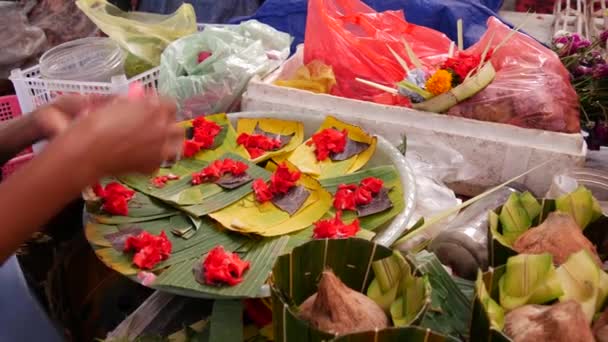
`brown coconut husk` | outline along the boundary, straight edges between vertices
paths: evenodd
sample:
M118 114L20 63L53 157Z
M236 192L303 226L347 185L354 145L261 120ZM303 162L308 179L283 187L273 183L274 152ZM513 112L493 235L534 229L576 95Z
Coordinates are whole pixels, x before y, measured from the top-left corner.
M527 305L511 311L505 316L505 324L504 331L514 342L538 342L542 341L561 342L594 342L594 337L588 322L578 302L570 300L549 306L535 305Z
M551 212L543 223L535 228L530 229L518 238L513 245L513 249L519 253L535 254L550 253L553 257L554 263L559 265L565 262L571 254L578 252L584 248L592 255L598 266L602 267L602 264L595 247L583 234L581 229L570 214L558 212Z
M327 270L322 273L317 292L304 301L300 306L300 318L307 321L316 329L333 334L341 335L386 328L390 325L388 319L382 308L372 300L363 294L348 288L331 270Z

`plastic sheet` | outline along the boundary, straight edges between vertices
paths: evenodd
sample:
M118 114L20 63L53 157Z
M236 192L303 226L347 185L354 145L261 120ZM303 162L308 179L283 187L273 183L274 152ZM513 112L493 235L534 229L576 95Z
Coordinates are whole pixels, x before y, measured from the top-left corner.
M159 79L159 93L178 99L183 119L205 114L231 111L237 107L241 95L250 79L255 75L263 76L278 66L288 57L291 40L288 34L279 32L268 26L255 21L249 21L238 26L228 27L208 27L202 32L180 39L169 45L162 55ZM198 59L202 51L211 55L199 64Z
M406 40L412 48L416 56L425 64L436 64L447 54L451 42L444 34L431 29L406 22L401 11L376 12L358 0L310 0L309 5L304 54L304 63L319 60L331 65L335 73L337 84L332 90L333 95L370 101L383 92L358 82L354 78L361 78L388 85L393 85L403 79L405 72L386 47L389 46L401 56L407 56L402 40Z
M450 109L447 114L486 121L505 123L523 127L569 133L580 133L578 105L578 97L569 80L569 74L555 53L524 34L517 33L494 55L491 60L497 72L494 81L486 88L470 99ZM467 50L481 54L492 38L491 46L496 47L509 33L510 28L493 18L488 19L489 29L479 42Z
M260 0L220 0L222 1L213 0L139 0L138 10L144 12L148 12L164 14L168 14L173 12L184 2L192 4L194 8L198 22L205 23L225 23L235 17L246 16L254 14L259 7L261 2Z
M133 74L144 71L148 68L159 65L161 52L173 41L197 31L195 14L191 5L187 4L182 5L173 15L163 15L135 12L124 12L104 0L77 0L76 4L104 33L117 42L136 59L127 58L125 69L129 75ZM138 72L134 72L130 70L135 68ZM143 68L140 64L146 64Z
M422 25L442 32L447 35L453 40L457 38L456 21L461 17L464 22L464 42L465 48L477 42L486 30L486 20L492 16L497 16L497 11L502 7L502 0L363 0L367 4L377 11L396 10L404 10L407 21L417 25ZM233 19L230 23L237 23L247 20L254 19L272 26L281 31L286 32L295 37L292 47L292 51L296 51L296 46L304 41L304 36L307 12L307 0L265 0L254 16Z
M3 28L0 32L0 79L6 79L12 69L20 67L29 59L35 58L43 51L47 43L46 37L43 30L29 24L24 12L23 8L16 3L0 2L0 20L3 24Z

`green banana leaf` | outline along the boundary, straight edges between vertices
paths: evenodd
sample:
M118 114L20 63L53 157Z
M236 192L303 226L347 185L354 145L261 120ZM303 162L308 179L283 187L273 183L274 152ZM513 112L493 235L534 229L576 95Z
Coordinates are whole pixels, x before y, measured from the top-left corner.
M150 183L153 177L141 175L132 175L121 177L121 181L130 186L153 197L157 198L174 206L194 216L200 217L223 208L237 201L253 191L249 182L235 189L229 190L223 189L214 183L204 183L200 185L192 186L192 173L200 171L209 164L205 162L193 159L179 160L172 168L159 170L159 174L173 173L180 176L180 180L170 181L162 188L156 188ZM254 179L261 178L266 180L271 176L269 172L238 155L228 152L217 159L224 159L228 158L249 164L248 174Z
M381 227L403 211L405 207L403 192L398 170L392 166L382 166L368 169L351 174L333 178L320 179L320 184L334 196L337 189L340 184L358 184L364 179L368 177L375 177L383 180L385 188L390 188L389 197L393 205L391 209L375 214L360 218L360 224L362 228L369 230L375 230ZM357 217L356 212L348 211L343 211L343 219L348 222ZM327 217L333 217L335 213L332 206L332 210Z
M306 322L298 318L298 306L306 299L317 291L317 281L324 270L329 267L343 283L354 290L365 292L373 278L372 263L391 256L393 252L389 249L366 240L356 238L332 240L328 239L311 241L294 249L289 253L279 257L273 269L271 287L273 303L273 319L274 339L279 342L288 341L312 341L333 340L336 336L314 329ZM375 332L371 332L352 334L338 337L340 341L388 341L404 339L410 341L449 341L453 339L426 330L409 327L390 328Z
M101 209L101 202L93 193L92 189L88 188L85 192L84 196L86 204L86 210L90 217L97 222L105 224L117 224L141 222L154 220L178 214L178 210L167 205L136 190L134 196L128 203L128 216L113 215L109 215ZM100 185L104 186L111 182L118 181L112 178L107 178L100 181Z
M513 235L508 237L504 234L505 230L504 221L500 219L501 213L504 213L504 205L489 213L488 247L489 265L495 267L505 264L509 257L517 255L517 252L512 249L513 242L522 234L526 231L543 223L550 213L559 210L556 205L556 200L550 199L537 199L536 203L540 204L539 212L530 209L536 207L534 203L520 201L517 205L525 212L534 212L526 228L520 231L520 235ZM604 247L604 242L608 242L608 232L605 228L608 221L608 217L594 212L592 220L584 228L583 233L598 249L598 253L603 261L608 257L608 248ZM572 198L572 194L563 197L562 199L571 202ZM573 216L578 216L574 213Z
M470 290L473 285L469 282L465 284L465 280L455 281L446 271L435 255L426 251L423 251L407 258L414 266L419 273L428 277L431 287L431 306L426 312L419 325L442 334L448 335L460 339L464 339L468 336L469 324L469 319L471 316L472 294ZM462 287L467 287L469 291L468 295L461 291Z
M210 318L210 332L209 341L236 342L243 342L243 302L240 300L216 300L213 305L212 314Z
M487 341L510 342L511 340L494 325L492 324L492 320L486 306L485 307L479 293L477 293L474 300L473 308L470 331L470 341ZM499 296L499 281L505 271L504 265L484 273L480 279L491 298L497 300Z

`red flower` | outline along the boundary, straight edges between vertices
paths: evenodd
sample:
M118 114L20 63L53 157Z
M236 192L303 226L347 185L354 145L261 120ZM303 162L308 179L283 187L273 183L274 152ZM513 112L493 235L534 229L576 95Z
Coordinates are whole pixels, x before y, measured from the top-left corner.
M271 200L273 197L273 195L268 186L264 180L260 178L260 179L255 180L252 185L254 192L256 200L261 203L264 203Z
M447 59L442 66L442 69L449 69L459 76L461 83L466 78L470 71L476 68L480 65L481 61L481 54L469 54L465 52L459 52L456 56ZM493 51L491 48L487 53L484 61L489 60L492 56Z
M212 56L212 53L207 51L203 51L199 53L198 58L197 60L199 64L206 60L208 58Z
M151 269L159 263L169 258L173 246L163 230L158 237L146 231L144 231L136 236L130 236L125 242L124 252L134 251L133 263L141 269Z
M295 186L296 182L300 179L301 173L298 171L291 172L285 163L281 163L278 167L275 172L271 175L270 182L270 190L274 195L279 194L284 194L288 192L291 188Z
M369 191L373 194L378 194L384 185L384 184L383 180L373 177L369 177L364 179L360 182L362 188L364 188Z
M240 161L236 161L229 158L222 160L216 160L209 165L200 172L196 172L192 174L192 184L196 185L200 184L204 182L212 182L217 180L224 175L229 173L235 176L243 175L247 170L249 166L247 164Z
M187 158L193 157L201 148L201 144L200 144L193 140L188 140L188 139L184 141L183 146L183 156Z
M337 211L335 217L330 219L322 220L318 221L314 223L315 227L313 233L313 238L318 239L328 238L332 239L339 238L348 238L356 235L360 228L359 221L360 220L356 219L349 224L345 224L341 219L342 213L341 211Z
M134 197L135 192L116 182L108 183L104 188L99 184L94 184L93 189L96 195L101 198L103 202L102 209L108 213L114 215L119 215L126 216L128 213L128 201Z
M172 174L167 174L169 175L165 175L154 177L151 181L154 186L158 188L161 188L165 186L169 180L176 180L180 178L179 176Z
M347 139L347 130L340 131L332 128L327 128L313 135L310 141L306 142L308 146L315 145L315 153L318 161L322 161L328 158L331 153L340 153L344 151L346 145Z
M363 205L368 204L372 201L373 197L372 198L372 193L366 189L362 187L358 187L356 191L355 192L355 201L357 205Z
M206 284L211 285L228 284L226 285L233 286L238 284L242 281L242 277L245 272L250 266L250 262L241 260L237 253L226 252L222 246L216 246L208 253L203 263L204 279Z
M338 210L352 210L352 211L356 210L355 193L357 186L355 185L350 185L340 184L334 198L333 206Z
M265 152L279 149L281 145L281 141L278 139L272 139L264 135L258 134L253 134L241 133L237 139L237 144L244 146L253 160L263 155Z
M192 120L193 130L193 139L189 139L185 140L183 148L183 155L188 158L193 157L196 153L202 149L210 149L214 145L216 136L222 131L222 127L216 123L202 116Z

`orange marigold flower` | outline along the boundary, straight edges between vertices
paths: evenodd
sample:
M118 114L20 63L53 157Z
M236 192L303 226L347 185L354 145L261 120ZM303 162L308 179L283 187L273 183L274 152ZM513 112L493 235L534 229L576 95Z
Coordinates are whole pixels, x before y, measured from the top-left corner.
M448 92L452 87L452 74L446 70L440 69L435 72L427 81L425 87L427 91L436 96Z

